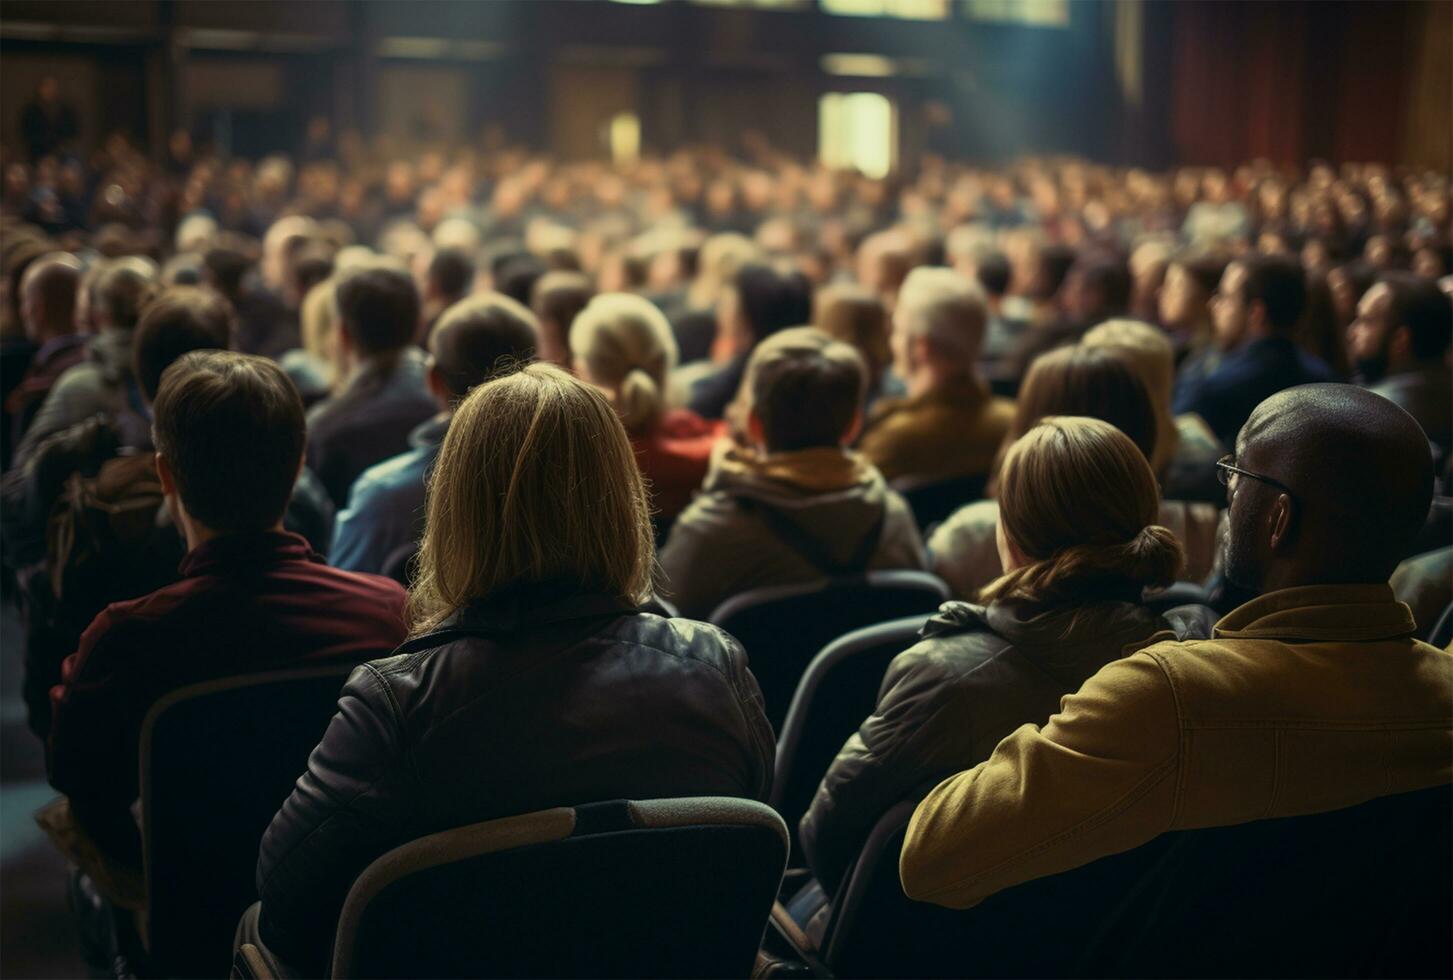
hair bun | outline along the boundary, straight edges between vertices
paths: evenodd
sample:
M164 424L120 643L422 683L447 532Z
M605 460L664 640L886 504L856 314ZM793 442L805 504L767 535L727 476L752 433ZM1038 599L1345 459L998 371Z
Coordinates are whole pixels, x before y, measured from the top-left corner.
M1172 531L1162 525L1148 525L1140 530L1128 544L1134 576L1150 585L1169 585L1175 581L1184 563L1184 549Z

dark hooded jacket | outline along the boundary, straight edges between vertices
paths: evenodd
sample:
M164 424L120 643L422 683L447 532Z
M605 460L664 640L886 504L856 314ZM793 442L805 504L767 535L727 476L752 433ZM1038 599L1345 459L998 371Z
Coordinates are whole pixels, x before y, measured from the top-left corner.
M1160 640L1199 639L1208 636L1216 614L1206 607L1186 606L1158 615L1137 601L1107 600L1054 608L1019 600L1002 600L983 606L958 601L945 603L920 633L921 641L892 660L881 686L875 711L848 740L831 765L798 829L808 865L829 896L834 894L877 820L897 803L922 794L947 777L983 762L1005 736L1025 724L1042 725L1059 710L1062 699L1105 665Z

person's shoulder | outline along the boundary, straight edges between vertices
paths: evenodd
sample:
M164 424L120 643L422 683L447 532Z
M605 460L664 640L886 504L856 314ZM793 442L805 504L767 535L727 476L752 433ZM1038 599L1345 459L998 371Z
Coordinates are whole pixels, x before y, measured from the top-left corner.
M401 609L407 597L405 589L395 580L379 574L345 570L317 562L307 562L308 574L320 587L336 591L341 596L350 598L386 602Z
M636 612L615 618L602 631L614 642L646 648L677 660L686 665L697 664L708 667L725 675L733 673L746 663L746 655L740 643L720 627L705 622L682 617L669 618L646 612Z
M365 469L356 479L352 488L352 498L385 496L403 491L413 491L417 482L417 488L421 496L423 491L423 473L428 461L434 454L432 448L428 449L416 447L386 459ZM350 502L355 506L359 500L355 499Z

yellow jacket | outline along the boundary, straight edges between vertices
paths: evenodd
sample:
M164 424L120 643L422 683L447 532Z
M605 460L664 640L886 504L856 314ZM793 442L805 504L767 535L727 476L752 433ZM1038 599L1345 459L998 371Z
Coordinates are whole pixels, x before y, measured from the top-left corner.
M906 476L923 480L941 480L977 474L987 475L1013 418L1014 402L991 395L985 382L975 377L963 377L919 396L880 400L873 408L858 448L890 482Z
M1379 797L1453 782L1453 655L1415 639L1412 615L1386 585L1296 587L1261 596L1220 619L1210 640L1160 643L1100 669L1043 727L1024 725L1001 741L987 762L943 781L917 806L899 862L904 893L917 900L964 909L1007 887L1136 847L1167 831L1224 825L1338 809Z

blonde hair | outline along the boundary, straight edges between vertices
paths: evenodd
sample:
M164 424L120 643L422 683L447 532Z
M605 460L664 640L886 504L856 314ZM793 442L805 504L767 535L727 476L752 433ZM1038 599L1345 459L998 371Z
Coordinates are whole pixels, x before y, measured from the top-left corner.
M500 590L521 583L565 582L641 604L652 595L655 564L648 502L635 457L621 422L601 392L553 365L537 363L475 388L457 407L427 485L427 523L417 562L417 577L408 600L411 636L429 632L457 611Z
M582 363L592 382L612 391L615 407L628 433L635 435L649 432L657 425L665 409L666 376L675 368L679 356L677 344L665 315L649 301L634 294L614 293L595 296L576 317L570 332L570 351Z
M1004 534L1027 559L1027 564L1006 573L980 591L982 601L1015 598L1053 602L1075 601L1119 593L1127 587L1161 587L1173 583L1184 562L1183 548L1170 530L1157 524L1159 505L1157 484L1145 456L1130 438L1105 421L1082 417L1051 417L1041 420L1010 448L1000 473L999 520Z
M1081 340L1083 346L1105 349L1125 362L1144 383L1155 413L1157 434L1151 465L1154 473L1161 474L1177 448L1178 435L1171 406L1172 402L1175 368L1173 347L1162 331L1141 321L1125 318L1107 320L1088 331Z
M301 340L303 349L309 354L323 362L330 362L330 341L338 320L338 311L335 298L336 279L330 278L314 285L305 296L300 309Z
M749 238L738 233L727 232L714 235L706 239L698 254L698 273L688 292L688 307L696 309L705 309L715 306L722 290L732 283L738 270L743 266L760 260L763 253L759 246Z
M958 362L964 369L973 369L980 354L988 315L986 295L982 287L949 268L921 266L912 270L903 281L898 297L895 314L908 334L924 337L947 359Z
M870 290L856 285L842 284L825 287L817 293L814 325L833 338L852 345L862 356L868 371L870 386L874 386L892 360L888 336L888 314L883 300Z

